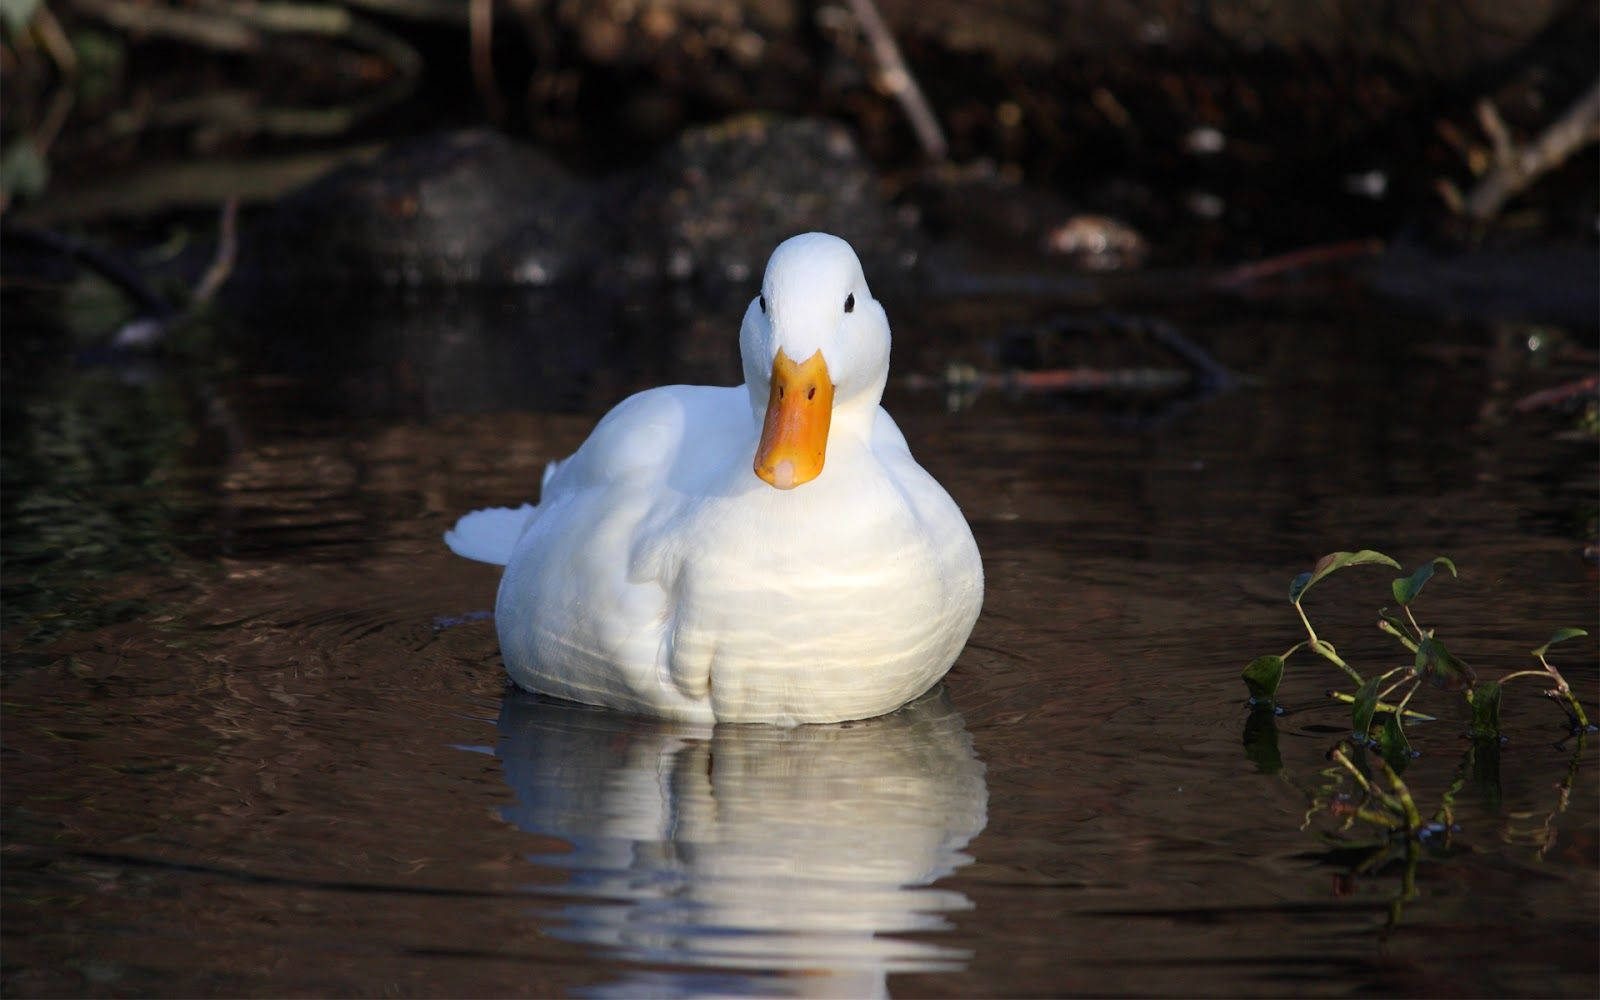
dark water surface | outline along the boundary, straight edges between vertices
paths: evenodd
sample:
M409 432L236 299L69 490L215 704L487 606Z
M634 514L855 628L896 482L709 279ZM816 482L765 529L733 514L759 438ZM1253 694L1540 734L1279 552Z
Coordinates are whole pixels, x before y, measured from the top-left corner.
M1375 307L1309 306L1288 316L1234 305L1185 321L1187 334L1263 384L1178 407L985 396L953 415L938 394L892 390L889 402L918 457L965 509L985 558L988 599L971 641L941 690L884 720L794 729L668 726L509 692L489 619L498 570L451 557L438 538L461 511L531 497L544 462L568 452L627 387L727 368L737 322L717 315L710 347L642 349L646 370L593 370L593 342L494 357L514 312L452 363L451 332L313 330L345 349L334 367L293 361L314 351L234 351L229 365L63 368L7 403L3 984L6 994L869 995L1149 994L1218 995L1498 994L1594 996L1600 989L1600 804L1596 739L1574 739L1535 685L1507 689L1505 746L1472 749L1458 697L1422 692L1441 721L1413 726L1412 791L1428 813L1455 782L1456 831L1407 861L1329 848L1341 821L1311 807L1335 774L1325 757L1350 713L1322 695L1342 679L1329 664L1293 659L1276 725L1246 712L1240 667L1298 638L1285 584L1324 551L1377 547L1411 565L1447 553L1463 575L1431 582L1418 614L1489 677L1531 664L1526 653L1559 625L1595 626L1596 566L1581 555L1597 478L1593 438L1562 439L1559 417L1514 414L1516 337L1409 321ZM1322 582L1306 605L1324 635L1369 673L1410 659L1371 626L1394 573L1358 567ZM895 307L897 372L930 371L996 333L1005 306L970 302L917 314ZM1558 647L1554 656L1595 713L1597 652L1593 636Z

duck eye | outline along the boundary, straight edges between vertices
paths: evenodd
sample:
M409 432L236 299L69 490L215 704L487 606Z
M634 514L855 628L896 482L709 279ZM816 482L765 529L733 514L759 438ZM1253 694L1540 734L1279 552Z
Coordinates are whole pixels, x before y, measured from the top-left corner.
M848 313L853 312L855 302L853 292L847 296L844 305L844 312Z
M759 306L763 314L767 312L767 307L764 295L765 293L758 295Z

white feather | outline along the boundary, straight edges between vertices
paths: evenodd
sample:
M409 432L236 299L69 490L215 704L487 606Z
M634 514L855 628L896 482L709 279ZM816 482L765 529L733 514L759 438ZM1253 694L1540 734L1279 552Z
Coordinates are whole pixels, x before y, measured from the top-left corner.
M470 559L503 566L509 562L513 548L538 509L532 504L524 504L517 508L491 508L476 510L461 517L453 529L445 533L444 542L455 554Z

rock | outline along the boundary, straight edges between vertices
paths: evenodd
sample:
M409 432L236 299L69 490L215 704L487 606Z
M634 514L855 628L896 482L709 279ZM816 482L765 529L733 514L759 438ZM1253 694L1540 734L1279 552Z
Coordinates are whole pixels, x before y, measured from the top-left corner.
M533 287L579 281L621 288L642 281L748 284L757 278L772 247L794 233L819 229L836 233L853 242L872 274L907 268L917 259L916 231L880 195L876 176L845 128L832 122L751 117L687 131L644 167L625 175L587 183L533 148L484 130L415 139L399 145L369 164L340 168L286 199L245 240L247 280L266 285L507 285Z
M396 145L372 163L339 168L280 202L266 222L247 235L242 248L247 262L241 273L268 284L373 284L416 286L451 284L545 285L575 279L604 247L594 240L595 204L590 188L538 150L485 129L414 139Z
M757 279L773 246L790 236L812 230L830 231L852 243L870 275L912 267L918 256L918 237L911 222L897 213L879 191L877 177L848 130L836 123L813 119L790 120L751 115L684 132L641 176L624 223L622 266L629 277L743 283Z

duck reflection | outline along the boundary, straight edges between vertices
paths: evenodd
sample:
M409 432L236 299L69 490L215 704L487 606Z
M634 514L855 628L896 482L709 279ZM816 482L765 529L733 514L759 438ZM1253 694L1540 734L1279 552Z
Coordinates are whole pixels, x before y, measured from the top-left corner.
M636 718L513 692L502 702L497 753L517 800L503 815L521 829L570 841L573 851L530 858L568 872L566 883L535 889L564 898L555 935L599 946L615 958L650 964L614 990L655 995L768 993L829 996L883 995L888 972L960 969L968 953L957 948L890 935L946 930L946 913L971 907L964 894L927 886L972 860L961 851L986 825L987 784L969 736L941 690L887 717L853 723L785 729L763 726L698 727ZM660 970L661 964L707 968L705 974Z

